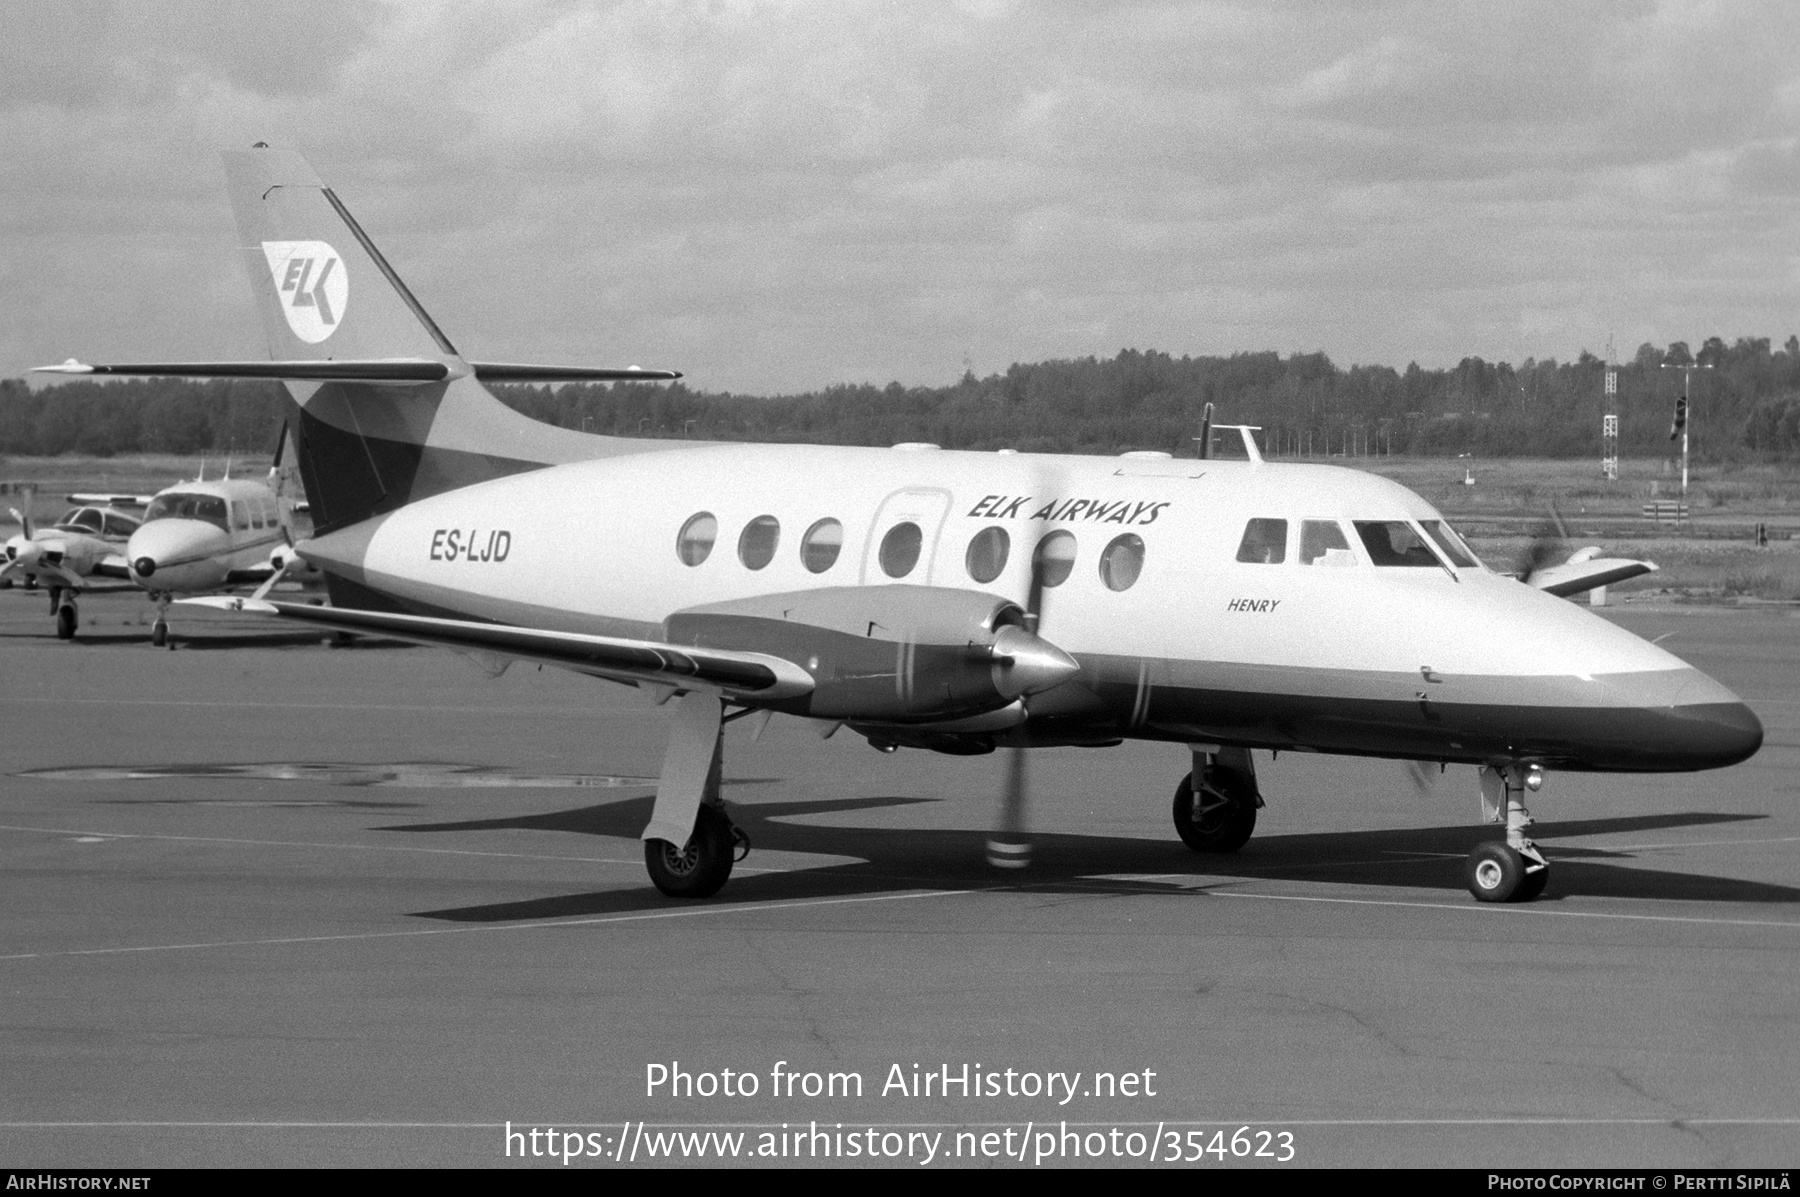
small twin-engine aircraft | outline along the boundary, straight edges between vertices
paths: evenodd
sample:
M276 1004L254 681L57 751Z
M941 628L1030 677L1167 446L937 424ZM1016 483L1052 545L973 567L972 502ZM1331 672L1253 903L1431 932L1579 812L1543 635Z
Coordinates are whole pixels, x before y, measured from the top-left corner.
M21 578L29 585L46 584L59 638L72 639L79 626L78 594L98 579L114 579L138 585L158 601L158 614L152 630L152 643L164 646L168 632L166 612L172 596L268 582L302 564L290 548L292 504L283 503L269 482L229 478L178 483L151 496L71 494L70 502L86 504L69 512L51 528L33 530L27 517L14 513L25 527L6 546L7 563L0 579ZM120 507L137 509L142 515L127 515ZM71 373L67 365L50 369Z
M140 528L140 516L127 508L139 511L152 500L143 495L68 495L75 506L49 527L35 526L29 514L11 509L22 530L8 539L4 547L5 561L0 567L0 588L20 582L29 590L41 584L48 588L51 610L60 638L72 638L79 621L74 595L96 579L128 580L129 572L124 553L128 540Z
M189 601L454 648L493 665L519 658L635 685L677 705L644 847L651 880L666 893L700 898L721 888L743 843L719 800L722 723L737 714L772 711L851 728L879 748L1014 753L989 860L1010 868L1026 864L1024 751L1039 745L1111 745L1129 737L1186 745L1192 761L1172 800L1176 833L1196 852L1233 852L1251 836L1260 805L1254 750L1337 753L1476 766L1486 813L1506 834L1470 854L1468 887L1482 901L1526 900L1542 891L1549 868L1529 838L1525 799L1549 770L1646 772L1712 769L1748 759L1763 740L1760 722L1729 690L1671 654L1543 590L1489 570L1426 500L1389 480L1340 467L1131 454L1109 457L945 451L923 444L876 448L637 441L556 429L511 412L485 390L484 381L675 378L673 371L496 365L465 358L426 313L335 195L297 155L260 148L226 155L233 202L274 360L91 367L94 372L280 378L291 394L298 461L318 529L296 551L325 571L332 608L232 597Z

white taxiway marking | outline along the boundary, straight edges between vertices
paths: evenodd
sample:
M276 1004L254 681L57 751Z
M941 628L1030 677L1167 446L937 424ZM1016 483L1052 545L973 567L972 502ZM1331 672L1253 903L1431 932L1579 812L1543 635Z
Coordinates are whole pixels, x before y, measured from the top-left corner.
M1800 836L1789 836L1758 839L1737 839L1713 841L1695 841L1663 843L1614 845L1610 844L1583 845L1584 848L1608 851L1626 851L1677 848L1787 843L1800 842Z
M1710 925L1772 927L1800 930L1800 922L1699 917L1549 909L1531 905L1509 905L1486 903L1461 904L1313 896L1267 894L1212 890L1207 896L1222 898L1344 904L1448 910L1469 913L1489 912L1524 915Z
M369 844L285 841L267 841L242 838L189 836L149 833L117 833L9 825L0 825L0 830L72 836L77 843L95 843L116 840L151 840L177 842L228 844L244 846L400 852L547 861L642 866L642 860L502 852L389 844ZM776 873L800 870L733 866L735 872Z
M960 896L975 892L971 890L913 892L737 906L721 905L695 908L503 925L470 926L185 943L82 949L69 949L0 955L0 961L132 954L239 947L278 946L500 932L544 930L713 915L781 911L838 905Z

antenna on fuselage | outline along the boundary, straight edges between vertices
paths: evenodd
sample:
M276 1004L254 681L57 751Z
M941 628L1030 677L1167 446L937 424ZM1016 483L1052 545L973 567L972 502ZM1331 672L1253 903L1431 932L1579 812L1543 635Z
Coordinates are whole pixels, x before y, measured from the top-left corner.
M1212 418L1215 404L1209 402L1204 405L1202 414L1201 435L1195 438L1199 447L1199 457L1203 460L1211 459L1212 454Z

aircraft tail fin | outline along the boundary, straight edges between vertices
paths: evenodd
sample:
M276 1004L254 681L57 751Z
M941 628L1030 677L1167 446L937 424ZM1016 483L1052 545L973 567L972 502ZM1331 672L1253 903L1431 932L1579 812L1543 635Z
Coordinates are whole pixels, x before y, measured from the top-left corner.
M448 362L458 358L457 350L408 289L343 204L299 153L260 146L223 154L229 191L246 265L253 282L272 360L409 358Z
M590 435L537 422L500 403L482 382L678 378L674 372L500 365L467 361L430 316L331 188L327 187L300 154L259 146L224 154L226 174L245 260L273 360L266 363L201 363L122 367L65 365L66 373L191 373L281 379L297 409L288 420L295 457L318 533L329 532L437 493L540 467L667 446Z

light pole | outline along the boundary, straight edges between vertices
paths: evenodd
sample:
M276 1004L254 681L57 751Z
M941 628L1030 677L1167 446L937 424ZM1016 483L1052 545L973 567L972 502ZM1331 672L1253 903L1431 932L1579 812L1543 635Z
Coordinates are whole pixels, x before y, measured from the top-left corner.
M1681 498L1684 502L1687 496L1689 469L1689 424L1691 420L1691 375L1695 369L1713 369L1713 363L1702 364L1693 362L1680 364L1666 362L1661 364L1662 369L1681 369L1684 375L1684 390L1677 427L1672 432L1678 431L1681 438Z

